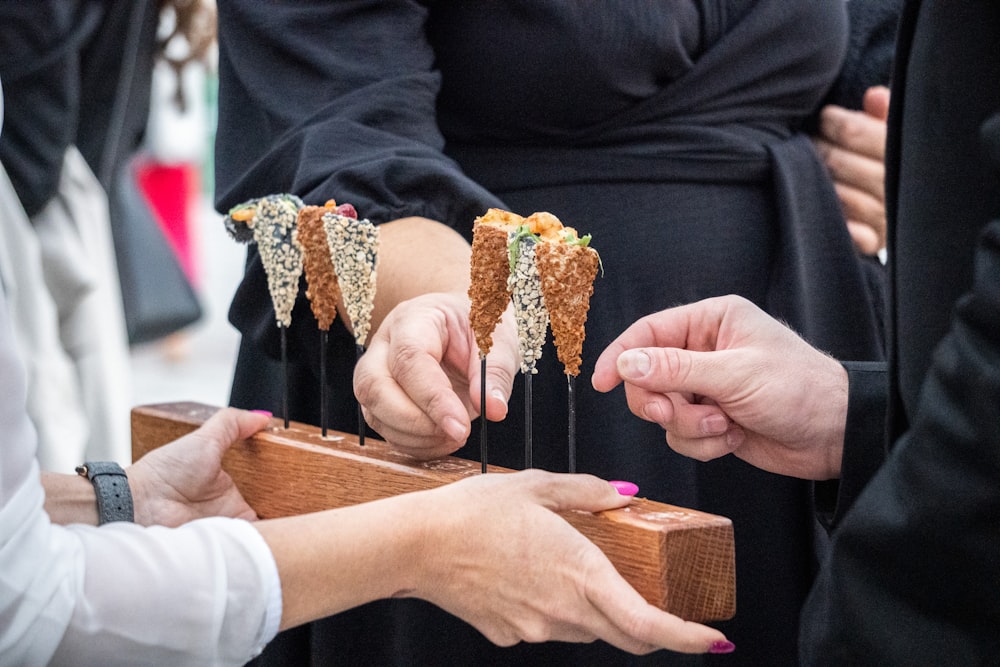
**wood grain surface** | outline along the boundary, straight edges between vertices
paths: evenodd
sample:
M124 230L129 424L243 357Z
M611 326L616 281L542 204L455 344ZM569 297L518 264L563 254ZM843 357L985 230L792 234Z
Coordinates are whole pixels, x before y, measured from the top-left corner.
M440 486L481 472L480 463L452 457L423 462L391 449L385 442L368 438L362 448L354 435L329 430L325 439L318 427L292 422L287 430L277 418L270 427L231 448L222 462L247 500L261 518L274 518L351 505ZM597 513L574 511L561 513L564 518L602 549L626 580L649 602L685 619L700 622L729 619L735 614L735 560L732 523L728 518L636 497L627 508ZM197 403L173 403L135 407L131 414L133 459L196 429L220 408ZM489 466L489 473L512 472L504 467Z

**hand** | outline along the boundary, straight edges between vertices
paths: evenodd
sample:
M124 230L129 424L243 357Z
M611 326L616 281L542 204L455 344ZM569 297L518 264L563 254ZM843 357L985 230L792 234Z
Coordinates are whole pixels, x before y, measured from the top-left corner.
M796 334L745 299L729 295L667 310L640 319L619 336L599 357L592 380L597 391L609 391L624 379L629 407L639 417L659 424L666 430L668 445L682 454L704 461L730 453L764 470L816 481L839 476L847 407L847 375L840 363L811 347Z
M532 470L517 473L478 475L427 493L422 501L434 503L420 512L429 533L424 552L411 559L417 569L417 586L408 594L425 599L469 622L494 643L503 646L526 642L559 641L588 642L601 639L632 653L641 654L662 648L693 653L733 650L719 630L682 620L647 603L618 573L603 552L554 512L575 510L602 511L627 505L630 497L619 495L609 483L588 475L560 475Z
M471 428L471 419L480 414L480 357L469 323L469 301L463 294L433 293L404 301L390 312L373 337L355 369L354 389L366 420L382 437L400 450L422 459L435 458L452 453L465 443ZM495 422L506 417L507 403L518 367L517 339L512 316L509 312L494 333L494 345L487 359L487 417Z
M853 111L834 105L825 106L820 115L820 136L813 139L830 172L848 224L849 231L857 248L865 254L874 255L884 249L886 240L885 182L885 155L886 123L889 105L889 88L877 86L867 90L863 102L863 111Z
M246 439L266 426L270 419L269 415L227 408L219 411L195 431L148 453L128 469L127 474L134 498L135 522L144 525L177 526L194 519L210 516L222 516L254 520L257 514L246 502L227 473L222 468L222 456L237 441Z

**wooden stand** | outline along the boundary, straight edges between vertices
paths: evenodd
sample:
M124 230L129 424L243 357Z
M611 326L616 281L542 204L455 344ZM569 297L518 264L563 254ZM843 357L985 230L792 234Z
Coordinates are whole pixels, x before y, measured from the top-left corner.
M286 431L276 418L272 427L233 447L226 455L223 465L260 518L273 518L351 505L440 486L481 472L479 463L453 457L424 462L392 450L385 442L368 438L362 449L357 436L328 430L325 439L318 427L292 422ZM724 517L637 498L626 508L594 514L575 510L561 515L602 549L626 580L649 602L687 620L700 622L729 619L735 614L735 566L732 522ZM133 459L196 429L220 408L194 403L175 403L138 407L132 410ZM489 465L489 474L513 471Z

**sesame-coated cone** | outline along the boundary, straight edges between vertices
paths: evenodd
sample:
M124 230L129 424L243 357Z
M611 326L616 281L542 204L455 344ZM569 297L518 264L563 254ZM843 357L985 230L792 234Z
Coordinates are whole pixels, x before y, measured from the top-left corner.
M298 206L294 199L285 195L269 195L258 202L253 220L253 234L268 281L268 286L278 324L286 328L291 325L291 314L298 292L299 279L302 273L302 249L297 237L296 227Z
M541 280L541 289L549 316L558 358L563 363L565 375L579 375L582 358L582 348L586 333L585 328L590 298L593 293L593 283L599 267L599 259L596 250L581 245L555 242L543 242L536 245L536 260Z
M359 220L328 211L322 218L333 263L356 343L363 347L369 333L377 283L377 261L379 241L379 229L367 219Z
M538 243L534 237L525 236L515 239L509 247L512 270L507 284L511 290L519 341L520 369L522 373L536 373L536 362L541 356L546 338L549 320L540 288L540 279L535 254Z
M303 248L303 263L307 286L306 294L320 330L327 331L336 317L337 305L341 298L341 292L334 267L322 218L330 209L324 206L306 206L299 210L297 226L299 241Z

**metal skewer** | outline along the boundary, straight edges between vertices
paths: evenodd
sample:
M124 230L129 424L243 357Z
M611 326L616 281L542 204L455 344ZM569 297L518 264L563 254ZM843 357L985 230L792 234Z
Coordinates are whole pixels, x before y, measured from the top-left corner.
M481 470L483 474L487 473L487 429L486 406L486 355L481 355L481 413L480 417L481 429L480 437L481 461Z
M576 473L576 417L575 394L575 376L571 375L567 375L568 385L568 473Z
M328 427L328 409L327 362L328 330L322 330L320 340L320 388L321 398L320 413L322 438L326 438Z
M364 447L365 445L366 423L364 419L360 402L357 402L357 410L358 432L359 446ZM365 351L365 345L358 343L356 346L356 360L360 360Z
M288 430L290 421L289 414L289 367L287 357L287 339L286 328L279 322L278 326L280 333L281 355L281 361L283 372L283 384L282 407L283 412L284 428Z
M533 467L532 456L532 372L524 372L525 413L524 443L525 449L525 469L529 469Z

